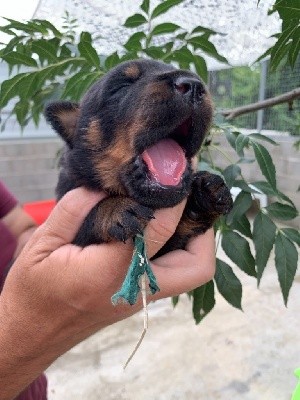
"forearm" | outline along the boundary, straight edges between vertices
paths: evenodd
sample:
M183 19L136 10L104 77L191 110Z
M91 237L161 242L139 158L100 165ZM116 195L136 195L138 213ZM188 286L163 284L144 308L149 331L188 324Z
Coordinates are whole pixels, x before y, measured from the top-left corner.
M0 398L2 400L9 400L13 399L24 389L46 368L51 364L52 360L46 359L44 355L39 355L37 349L33 350L34 342L28 336L24 336L23 331L24 331L17 322L12 326L14 318L8 318L5 309L0 300L0 318L1 322L0 339L0 385L1 389ZM30 334L30 329L28 333Z

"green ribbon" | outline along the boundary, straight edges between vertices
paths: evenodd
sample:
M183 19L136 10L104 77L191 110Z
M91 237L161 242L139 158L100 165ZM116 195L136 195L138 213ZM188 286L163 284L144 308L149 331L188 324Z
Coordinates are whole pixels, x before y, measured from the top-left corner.
M123 300L131 305L135 304L137 300L138 295L141 290L139 283L140 277L146 273L148 277L149 281L149 287L152 294L154 294L160 290L157 284L157 282L146 253L146 248L144 238L142 234L137 234L134 239L134 251L132 260L127 273L120 290L112 296L111 300L114 305Z

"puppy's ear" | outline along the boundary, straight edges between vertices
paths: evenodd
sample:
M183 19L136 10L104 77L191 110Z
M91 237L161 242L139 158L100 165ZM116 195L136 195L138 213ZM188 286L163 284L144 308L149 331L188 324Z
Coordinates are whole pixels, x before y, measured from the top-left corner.
M69 146L71 149L73 146L73 141L76 129L77 122L79 115L80 109L79 104L67 101L60 101L48 104L45 109L44 113L46 120L50 123L53 128L64 140Z

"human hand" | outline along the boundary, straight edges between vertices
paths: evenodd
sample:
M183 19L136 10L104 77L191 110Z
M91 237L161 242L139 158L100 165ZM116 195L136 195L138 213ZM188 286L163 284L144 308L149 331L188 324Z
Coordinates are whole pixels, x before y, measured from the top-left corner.
M141 301L134 306L124 305L112 306L110 298L120 288L132 256L133 247L130 241L125 244L117 242L90 246L83 248L70 244L83 220L91 208L106 195L91 193L81 187L67 193L57 205L46 222L35 231L9 273L0 298L0 315L2 326L0 340L9 360L18 359L18 377L22 376L20 390L59 356L73 346L100 329L131 315L141 308ZM191 240L185 250L176 250L152 261L152 267L161 290L153 299L161 298L179 294L192 289L210 280L214 273L214 237L211 229L206 234ZM150 222L145 231L145 238L149 257L154 256L174 232L183 211L185 202L173 208L158 210L155 214L156 219ZM0 377L2 369L0 356ZM22 367L25 374L20 374Z

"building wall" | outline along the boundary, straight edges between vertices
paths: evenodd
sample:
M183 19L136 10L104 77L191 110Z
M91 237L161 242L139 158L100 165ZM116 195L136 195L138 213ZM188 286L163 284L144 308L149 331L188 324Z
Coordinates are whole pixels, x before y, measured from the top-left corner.
M0 140L0 177L21 203L31 201L53 198L55 195L54 191L58 177L57 159L58 151L62 148L63 144L61 140L57 138L46 138L44 139L30 139L8 140Z

